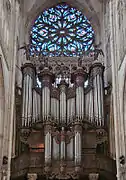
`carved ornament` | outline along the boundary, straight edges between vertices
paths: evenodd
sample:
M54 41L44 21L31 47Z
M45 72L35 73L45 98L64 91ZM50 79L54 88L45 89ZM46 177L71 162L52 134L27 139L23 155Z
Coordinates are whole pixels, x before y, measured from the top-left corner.
M27 176L28 180L36 180L37 178L37 174L33 173L35 174L27 174Z

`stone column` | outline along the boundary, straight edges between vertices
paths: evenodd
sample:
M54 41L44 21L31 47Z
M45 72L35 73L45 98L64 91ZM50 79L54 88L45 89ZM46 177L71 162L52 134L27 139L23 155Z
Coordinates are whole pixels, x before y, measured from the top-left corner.
M32 63L28 61L29 62L25 63L22 67L23 79L23 92L22 107L22 125L23 127L27 127L30 126L32 119L32 91L35 75L35 68Z
M89 180L98 180L99 178L99 174L97 173L90 173L89 176Z
M75 166L80 166L81 164L81 159L82 145L81 135L82 133L82 127L81 123L77 121L78 122L75 122L74 126L75 140L75 146L74 144L75 150Z
M48 67L45 67L39 74L39 78L42 84L42 102L41 100L42 104L42 117L43 121L48 121L50 117L51 113L51 93L50 89L51 91L51 86L54 79L54 76L50 71Z
M51 132L52 134L52 129L51 122L47 121L45 124L44 128L45 142L45 162L46 166L50 166L51 162L52 150L52 136Z
M93 64L90 69L90 74L92 81L93 88L94 98L94 118L96 125L100 126L104 126L104 83L103 78L104 66L99 62L97 62Z
M28 173L27 175L27 179L30 180L36 180L37 178L37 174L35 173Z
M64 125L65 123L66 125L66 118L67 120L66 116L67 118L66 110L67 112L67 101L66 96L67 82L66 84L65 80L61 80L59 87L60 89L60 123Z
M76 103L75 101L76 111L75 109L76 113L76 117L80 120L83 120L84 116L84 82L87 76L85 70L84 72L83 68L79 67L72 75L72 82L76 83L75 84L76 90L76 101L75 99Z

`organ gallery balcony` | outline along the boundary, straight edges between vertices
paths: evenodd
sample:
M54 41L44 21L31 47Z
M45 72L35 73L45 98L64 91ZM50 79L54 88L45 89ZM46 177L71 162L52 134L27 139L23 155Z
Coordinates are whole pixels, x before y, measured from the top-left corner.
M45 174L44 170L45 168L44 156L44 152L40 152L34 149L30 152L25 152L21 155L12 159L12 171L11 169L12 175L12 179L16 179L25 177L27 174L28 173L37 173L38 175L39 176L44 178ZM99 175L106 178L107 179L115 180L116 170L116 166L115 161L111 158L107 156L101 154L101 155L95 153L91 153L92 150L93 149L90 149L86 151L90 153L82 154L82 162L80 174L80 178L88 176L88 174L92 173L93 172L99 173ZM58 178L58 172L60 172L60 167L61 161L56 161L52 160L52 163L50 169L50 177L55 174ZM65 169L65 173L72 177L74 173L74 161L67 161L66 159L65 164L66 168Z

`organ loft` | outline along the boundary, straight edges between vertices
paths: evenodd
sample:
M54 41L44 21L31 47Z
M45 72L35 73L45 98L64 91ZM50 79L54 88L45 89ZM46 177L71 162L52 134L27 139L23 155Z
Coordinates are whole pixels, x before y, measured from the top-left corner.
M18 152L18 158L12 161L12 175L14 171L17 175L17 170L24 175L28 172L28 176L31 173L35 180L40 177L51 179L73 179L86 178L90 180L99 178L105 175L114 179L113 169L115 168L113 160L109 158L108 139L108 134L104 108L105 108L104 79L103 77L104 73L104 65L98 60L93 60L94 56L87 56L81 57L81 64L80 59L76 58L62 57L58 58L46 58L41 56L32 57L22 65L22 70L23 77L22 84L22 91L21 98L22 106L21 111L17 108L21 115L21 120L19 114L17 114L19 132L16 133L20 136L18 140L18 145L21 149L22 152ZM27 167L23 172L20 170L21 166ZM36 83L39 79L39 85ZM105 168L103 172L101 168Z
M25 49L26 60L23 63L21 68L22 74L22 88L16 87L16 153L16 157L12 158L11 169L11 179L27 179L31 180L44 179L70 179L105 180L116 180L116 171L115 160L113 160L109 151L109 131L108 127L109 123L108 119L110 99L109 91L111 91L111 87L105 88L104 85L104 55L101 49L95 48L88 49L88 45L91 47L90 43L86 45L84 53L77 54L74 51L74 45L66 51L66 41L64 36L67 32L64 28L58 31L60 37L58 41L58 45L50 48L50 54L44 49L40 49L34 42L35 38L35 34L32 37L32 44L26 44L18 50ZM61 46L61 52L58 48L63 39L64 46ZM46 32L47 28L39 33L44 36ZM36 34L36 28L32 30ZM84 33L80 31L79 34L82 33L82 37ZM43 44L41 48L46 48ZM88 53L85 53L87 49ZM78 47L80 46L76 43Z

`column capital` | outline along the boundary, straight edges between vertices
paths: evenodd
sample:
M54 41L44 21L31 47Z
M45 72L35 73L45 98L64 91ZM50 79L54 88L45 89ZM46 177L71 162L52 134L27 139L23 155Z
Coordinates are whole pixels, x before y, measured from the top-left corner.
M37 178L37 174L35 173L28 173L27 176L28 180L36 180Z
M89 180L98 180L99 176L99 174L97 173L90 173L89 176Z

